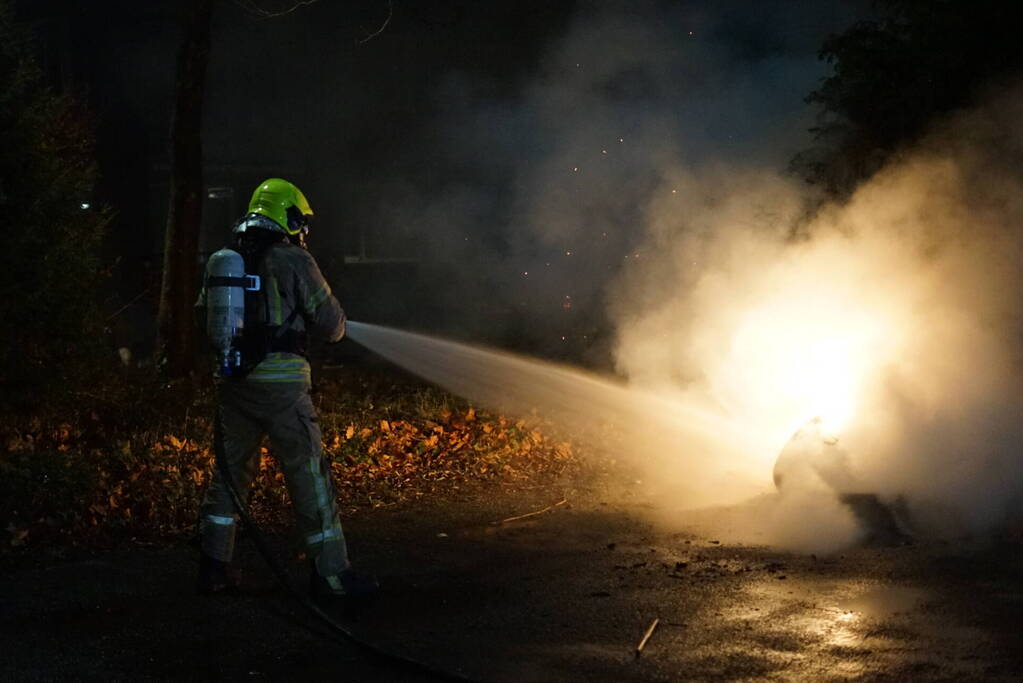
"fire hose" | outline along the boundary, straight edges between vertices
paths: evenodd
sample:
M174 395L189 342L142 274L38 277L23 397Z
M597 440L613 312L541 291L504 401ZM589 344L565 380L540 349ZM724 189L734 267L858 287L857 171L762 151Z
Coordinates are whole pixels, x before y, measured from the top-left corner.
M295 587L289 579L287 572L273 552L266 537L255 523L236 487L223 453L223 433L219 406L215 412L214 431L214 450L216 465L241 519L245 524L259 553L267 564L278 583L312 615L322 622L343 640L354 644L376 658L396 663L407 669L429 674L444 680L467 683L472 680L458 674L443 670L421 661L385 650L381 647L355 635L351 629L340 623L318 605L307 595Z

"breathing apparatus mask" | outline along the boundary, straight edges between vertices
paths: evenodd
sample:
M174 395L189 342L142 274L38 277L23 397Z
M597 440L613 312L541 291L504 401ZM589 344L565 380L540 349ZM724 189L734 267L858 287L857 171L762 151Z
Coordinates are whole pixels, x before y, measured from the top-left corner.
M312 216L305 214L296 206L292 206L287 209L287 220L288 238L294 244L303 248L307 248L307 238L309 231L309 224Z

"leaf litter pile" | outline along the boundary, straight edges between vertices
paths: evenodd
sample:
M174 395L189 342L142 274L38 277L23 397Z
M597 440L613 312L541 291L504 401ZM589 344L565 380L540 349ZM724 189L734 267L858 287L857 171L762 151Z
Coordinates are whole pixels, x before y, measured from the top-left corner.
M43 542L67 542L103 545L119 538L150 540L194 533L200 501L213 468L211 419L214 393L210 386L192 391L137 378L122 385L73 396L46 415L8 417L0 428L0 521L4 531L0 548L10 550ZM387 373L346 369L321 379L313 396L319 412L324 452L334 472L341 509L347 514L427 496L442 497L472 486L550 481L579 468L575 448L567 441L552 437L553 431L541 418L516 419L480 410L436 388ZM260 470L249 500L255 520L274 529L290 524L290 508L282 474L266 442L260 453Z

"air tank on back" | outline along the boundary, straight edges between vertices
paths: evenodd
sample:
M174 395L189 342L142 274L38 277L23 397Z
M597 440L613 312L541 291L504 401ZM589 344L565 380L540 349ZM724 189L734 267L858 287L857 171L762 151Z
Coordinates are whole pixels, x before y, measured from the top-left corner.
M218 366L221 375L230 376L241 364L241 355L235 344L236 340L241 337L244 327L245 305L245 265L242 255L232 249L222 249L212 254L206 265L207 303L207 335L217 354Z

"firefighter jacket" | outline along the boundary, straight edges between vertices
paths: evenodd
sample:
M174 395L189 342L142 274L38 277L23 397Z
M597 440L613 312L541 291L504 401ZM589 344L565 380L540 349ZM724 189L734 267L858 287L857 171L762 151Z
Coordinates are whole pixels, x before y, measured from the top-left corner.
M276 336L283 338L287 335L301 337L310 334L330 342L340 341L345 332L345 314L313 257L306 249L283 239L266 248L258 260L256 272L261 278L262 299L264 324L283 333ZM311 377L310 366L304 353L276 350L271 346L269 352L246 376L246 381L265 383L303 383L309 386ZM206 287L204 283L195 306L206 309Z

